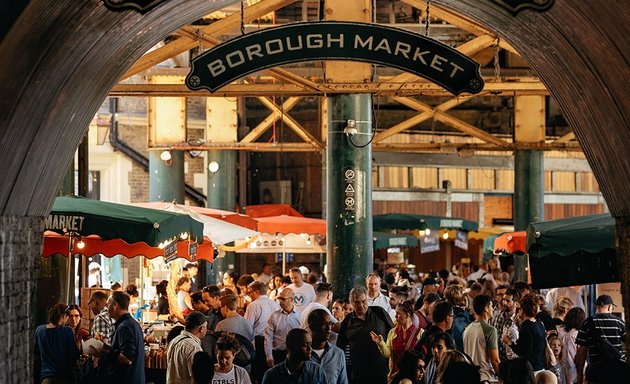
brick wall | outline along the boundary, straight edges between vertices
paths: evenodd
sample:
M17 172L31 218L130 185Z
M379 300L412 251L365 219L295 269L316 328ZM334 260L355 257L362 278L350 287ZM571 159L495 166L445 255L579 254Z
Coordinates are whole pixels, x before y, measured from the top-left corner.
M33 337L35 326L35 302L36 296L32 293L37 291L37 277L39 273L40 258L42 243L42 218L32 217L2 216L0 220L0 298L2 305L0 312L0 383L33 383L33 366L34 362L33 347Z

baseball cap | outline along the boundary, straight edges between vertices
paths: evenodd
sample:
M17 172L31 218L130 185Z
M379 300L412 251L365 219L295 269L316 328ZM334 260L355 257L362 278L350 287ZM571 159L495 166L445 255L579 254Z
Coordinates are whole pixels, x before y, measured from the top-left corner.
M186 317L186 328L187 330L191 330L200 326L204 323L208 321L207 320L206 316L202 313L197 311L191 311Z
M301 273L301 274L306 275L308 275L310 273L309 269L305 266L300 266L299 269Z
M598 306L611 305L615 307L616 307L611 296L604 294L599 296L598 296L595 302L595 305Z
M422 281L422 285L424 286L429 285L436 285L437 283L436 279L433 277L427 277Z

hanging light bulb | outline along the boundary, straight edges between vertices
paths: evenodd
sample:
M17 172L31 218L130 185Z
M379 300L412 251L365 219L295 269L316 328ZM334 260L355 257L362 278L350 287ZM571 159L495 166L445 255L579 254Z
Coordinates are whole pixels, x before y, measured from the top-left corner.
M442 236L443 239L446 240L450 237L449 236L448 232L444 232Z
M160 249L164 249L165 245L163 242L159 244L158 247Z
M164 161L168 161L172 159L172 155L170 151L168 150L163 150L160 155L160 159Z
M183 240L186 240L188 237L188 233L184 232L180 234L180 238Z
M427 228L425 232L427 236L429 236L431 232L431 230Z
M306 241L306 245L310 246L312 242L311 239L310 235Z
M85 243L81 240L79 240L76 245L77 247L77 249L84 249L85 247Z

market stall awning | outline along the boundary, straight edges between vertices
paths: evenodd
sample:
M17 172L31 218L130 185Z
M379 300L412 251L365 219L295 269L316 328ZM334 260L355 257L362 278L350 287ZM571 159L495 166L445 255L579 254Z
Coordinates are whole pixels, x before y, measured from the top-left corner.
M236 240L245 239L259 235L259 232L208 216L198 213L193 207L174 203L169 203L158 209L165 211L185 214L190 216L203 224L203 232L206 239L217 245L221 245L232 242Z
M414 236L402 234L398 234L382 232L373 232L374 249L379 249L399 247L418 247L418 238Z
M165 248L152 247L143 242L138 242L130 244L120 239L104 240L94 234L86 237L69 239L67 236L60 235L51 231L46 231L44 235L44 244L42 254L43 257L48 257L55 254L68 255L68 250L72 254L81 254L88 256L102 255L106 257L113 257L119 255L129 258L141 256L151 259L161 256L165 256ZM212 243L208 241L197 245L196 250L196 254L191 256L190 251L190 243L187 241L178 241L177 246L176 256L192 261L199 260L214 261L214 251ZM79 248L78 242L83 242L83 247ZM72 240L72 244L68 243Z
M187 208L203 215L218 219L253 230L256 230L257 222L253 219L251 217L234 212L210 208L186 205ZM134 203L133 205L147 208L158 209L162 209L173 204L168 202L144 202L140 203Z
M373 229L377 231L397 229L408 230L412 230L417 229L421 230L428 229L456 229L466 231L477 231L479 227L478 223L473 221L457 218L408 214L394 213L392 214L374 215L373 220Z
M610 214L592 215L531 223L527 229L527 247L529 254L532 282L535 288L591 284L618 281L620 279L615 246L615 222Z
M523 253L527 253L526 232L524 231L505 233L497 237L494 242L494 253L497 254L500 252L508 253L509 254L513 254L518 252Z
M88 199L80 197L57 197L51 211L44 224L44 229L52 231L62 235L69 234L84 236L96 235L105 240L121 239L130 244L144 242L154 247L169 241L175 241L183 234L200 243L203 241L203 224L186 215L127 205Z
M255 218L258 223L257 230L262 233L273 234L287 234L291 233L295 234L299 234L303 233L311 235L319 234L326 236L326 220L320 219L281 215L282 216L263 217Z
M303 215L289 205L287 204L264 204L260 205L250 205L245 207L245 214L253 218L279 216L283 215L290 216L303 217Z

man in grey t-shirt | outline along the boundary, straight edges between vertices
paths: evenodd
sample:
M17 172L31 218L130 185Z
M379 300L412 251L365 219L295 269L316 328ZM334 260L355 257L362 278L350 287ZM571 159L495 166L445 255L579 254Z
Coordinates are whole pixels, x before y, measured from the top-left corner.
M232 294L221 297L221 313L224 319L217 324L215 331L220 331L236 333L248 339L253 343L254 341L254 336L252 323L237 312L238 302L238 297Z
M486 321L491 318L493 311L492 301L490 297L485 295L477 295L473 301L473 306L476 316L476 320L467 326L463 333L464 352L470 356L474 364L480 366L480 373L481 381L491 383L498 382L497 374L499 365L498 338L497 330Z

